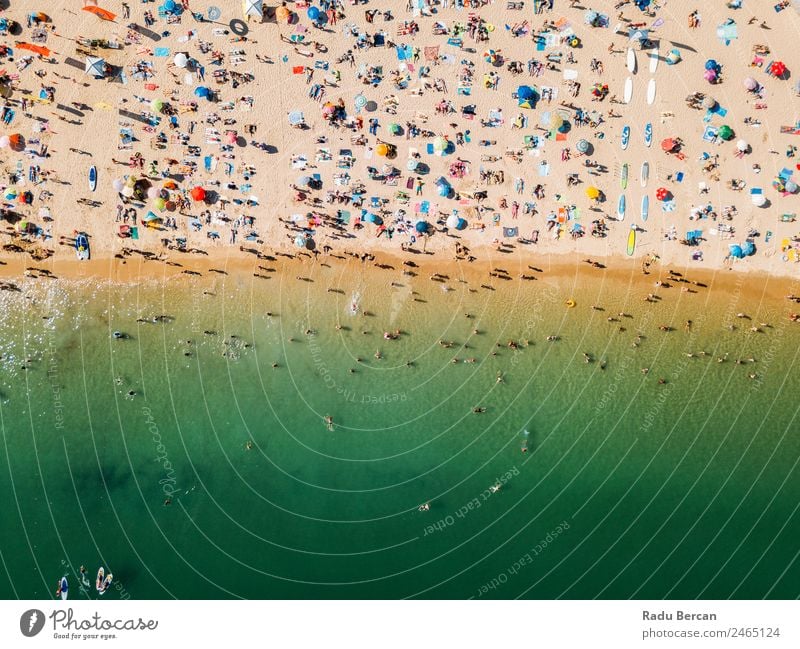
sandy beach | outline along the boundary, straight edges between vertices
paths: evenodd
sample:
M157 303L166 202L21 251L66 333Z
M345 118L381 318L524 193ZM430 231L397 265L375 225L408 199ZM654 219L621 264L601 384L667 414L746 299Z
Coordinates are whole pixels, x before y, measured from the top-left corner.
M794 274L796 222L796 129L800 106L790 53L800 22L796 7L766 8L759 15L718 2L698 10L693 3L672 1L643 7L621 2L614 10L573 2L533 3L491 3L470 9L451 2L409 10L391 3L348 4L333 11L290 4L247 17L237 3L223 3L220 17L202 1L158 12L149 4L99 3L115 17L107 21L79 2L41 17L14 1L2 16L19 24L7 37L5 133L5 257L57 261L75 256L75 233L85 232L94 258L145 252L174 263L205 252L213 259L251 252L326 253L423 250L443 259L486 259L497 251L528 261L544 256L625 258L632 225L637 230L631 256L701 269L757 270L775 275ZM777 76L771 64L783 60L789 68ZM623 103L627 78L633 83L630 102ZM713 82L704 79L710 61L716 65ZM627 203L623 221L617 220L622 195ZM726 43L716 36L722 25L731 39ZM643 199L650 201L646 220L642 219ZM96 188L86 177L96 167Z

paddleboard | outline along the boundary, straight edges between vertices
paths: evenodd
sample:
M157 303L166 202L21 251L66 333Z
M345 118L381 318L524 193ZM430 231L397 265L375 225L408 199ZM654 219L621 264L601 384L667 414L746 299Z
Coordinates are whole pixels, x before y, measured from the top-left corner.
M659 51L658 47L656 47L650 51L649 70L650 74L655 74L658 65L659 59Z
M98 570L96 578L96 589L98 592L102 592L104 580L105 572L104 568L101 566Z
M649 214L649 195L643 195L641 203L641 217L643 221L647 221Z
M651 106L654 102L656 95L656 83L655 78L651 78L648 84L647 93L647 104Z
M61 578L59 585L59 593L62 600L68 600L68 581L66 576Z
M650 147L652 143L653 133L652 123L647 123L644 130L645 142L646 147Z
M633 89L633 84L632 80L629 76L625 82L623 96L623 102L627 104L631 100Z
M636 71L636 64L637 64L635 52L632 48L628 48L627 51L626 66L629 72L635 75Z
M625 163L622 168L620 180L620 185L623 190L627 188L629 172L629 164Z
M641 167L640 177L640 181L642 188L646 187L649 177L649 162L644 162Z
M617 217L618 221L623 221L625 216L626 207L626 203L625 194L621 194L618 202Z
M628 147L630 136L630 127L626 125L622 128L621 144L621 148L625 151Z
M636 239L636 232L635 225L632 225L628 236L627 243L627 255L632 256L634 252Z
M90 191L94 192L96 190L97 182L97 170L95 166L91 166L88 173L88 180Z

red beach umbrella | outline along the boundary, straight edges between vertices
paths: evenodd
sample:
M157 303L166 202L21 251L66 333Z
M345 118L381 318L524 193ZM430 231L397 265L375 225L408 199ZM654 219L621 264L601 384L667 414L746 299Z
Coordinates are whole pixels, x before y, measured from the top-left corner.
M669 153L673 151L676 146L675 140L671 138L667 138L661 142L661 146L662 150Z
M205 200L206 196L206 192L204 188L197 186L192 189L190 193L192 199L198 202Z
M656 190L656 196L657 200L661 201L665 201L669 199L670 194L669 190L663 187L661 187Z
M770 65L769 72L772 75L776 77L783 77L787 70L786 66L783 62L779 61L775 61Z

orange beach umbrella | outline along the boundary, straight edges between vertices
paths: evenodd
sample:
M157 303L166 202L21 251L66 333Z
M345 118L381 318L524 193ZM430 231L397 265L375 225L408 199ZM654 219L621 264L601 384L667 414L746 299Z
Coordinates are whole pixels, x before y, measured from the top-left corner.
M51 51L46 47L24 42L16 42L17 48L31 51L40 55L44 57L50 57Z
M103 19L108 21L112 21L116 18L116 14L97 6L90 5L82 7L82 10L92 13Z

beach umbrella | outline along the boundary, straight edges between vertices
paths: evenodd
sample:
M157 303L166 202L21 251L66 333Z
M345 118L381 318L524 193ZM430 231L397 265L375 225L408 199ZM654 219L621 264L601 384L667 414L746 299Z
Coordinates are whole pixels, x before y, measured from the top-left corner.
M386 156L389 152L390 148L386 143L382 143L378 144L375 150L377 154L378 155L382 157Z
M176 4L174 0L165 0L163 7L168 12L174 12L176 8Z
M112 186L115 191L118 192L122 191L125 185L123 180L118 178L119 179L114 179L112 182Z
M589 186L586 190L586 195L589 199L594 200L598 199L600 196L600 191L597 187L593 186Z
M740 259L744 257L744 253L743 252L742 247L737 244L731 244L729 247L729 255L734 258Z
M447 227L451 229L455 229L458 225L459 221L461 220L458 215L458 213L454 211L451 215L447 217L446 223Z
M275 14L277 21L288 23L291 16L291 11L287 7L282 5L277 8Z
M467 221L463 218L459 218L456 227L457 230L464 230L467 226L468 225Z
M5 192L4 196L5 200L12 201L16 199L18 195L18 192L13 188L8 188Z
M442 136L437 136L433 142L433 148L435 152L440 153L444 152L448 146L448 142L446 138Z
M669 190L663 187L661 187L656 190L656 196L657 200L661 201L665 201L669 200L670 196Z
M188 58L186 54L182 52L178 52L174 57L173 61L176 66L180 68L185 68L188 62Z
M305 175L298 178L297 185L303 187L308 186L312 183L312 178L309 176Z
M420 220L416 223L415 228L416 232L422 234L428 232L430 226L428 222Z
M529 99L535 96L536 93L534 89L526 85L522 85L517 88L517 96L522 99Z
M20 49L28 50L45 57L50 57L51 51L47 47L23 42L19 42L15 45Z
M576 150L579 152L584 154L588 152L591 145L588 141L584 139L580 139L576 144Z
M15 229L19 232L27 232L29 228L30 223L26 220L21 220L15 225Z
M83 6L82 10L92 13L104 20L111 21L113 22L117 15L107 10L95 5L89 5L87 6Z
M389 132L394 135L398 135L401 131L401 128L399 124L395 123L391 123L389 126Z
M304 121L304 117L302 111L293 111L288 114L288 121L290 125L295 126L302 124Z
M126 184L122 189L120 193L125 197L128 198L132 197L134 193L134 187Z
M160 197L156 197L153 202L153 205L157 210L162 211L164 210L166 206L166 200Z
M751 200L752 204L758 207L762 207L766 204L767 200L763 193L759 193L757 194L751 194Z
M243 13L245 17L256 17L260 19L263 18L263 10L262 6L263 4L262 0L243 0Z
M19 148L23 145L23 141L22 136L18 133L14 133L9 138L9 143L11 148L15 150Z
M788 193L793 194L798 191L798 184L790 179L787 179L784 186L784 191Z
M105 67L106 63L103 58L95 57L87 57L85 61L85 73L96 78L103 78L105 75Z
M194 95L200 98L206 98L206 99L210 96L211 92L209 88L204 86L198 86L194 91Z
M159 191L157 187L153 186L152 186L147 189L147 195L148 199L154 199L158 197L159 195Z
M741 249L744 256L750 256L754 254L756 250L755 245L753 241L748 240L741 244Z
M448 197L452 190L451 185L443 183L439 183L437 186L437 194L441 197Z
M317 6L312 6L308 8L306 16L313 21L317 21L320 16L320 10Z
M306 245L306 237L302 235L297 235L294 240L295 246L299 248L304 248Z
M195 186L190 192L190 194L193 200L199 202L204 201L206 197L206 193L205 189L199 186Z
M772 182L772 187L779 192L785 191L785 184L784 179L780 177L776 177Z
M757 81L751 77L746 77L743 82L744 87L749 91L755 91L759 85Z
M354 104L357 111L359 111L366 106L367 100L365 96L361 94L359 94L354 97Z
M233 130L230 130L226 131L226 143L229 144L235 144L237 141L237 132Z
M708 70L714 70L714 71L718 70L719 66L719 65L716 60L712 59L708 59L705 64L705 69Z
M703 77L705 81L711 82L715 81L717 78L717 73L715 70L711 69L707 69L704 73Z
M772 75L779 78L783 77L787 70L786 66L783 62L779 61L774 61L770 66L768 72Z
M668 65L672 65L676 64L681 61L682 58L679 50L675 49L671 49L668 53L665 60Z
M667 138L661 141L661 146L662 150L666 152L672 152L675 148L677 144L675 140L671 138Z
M720 138L727 141L731 139L735 135L731 127L727 125L724 125L719 128L718 134Z
M703 100L703 107L709 110L713 109L717 104L717 102L714 98L710 96L706 96Z
M741 139L739 141L738 139L736 146L737 146L737 150L743 153L748 151L749 147L749 145L745 140Z
M159 99L153 99L150 103L150 107L153 111L157 112L161 112L163 108L164 104L163 100Z

